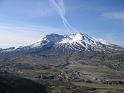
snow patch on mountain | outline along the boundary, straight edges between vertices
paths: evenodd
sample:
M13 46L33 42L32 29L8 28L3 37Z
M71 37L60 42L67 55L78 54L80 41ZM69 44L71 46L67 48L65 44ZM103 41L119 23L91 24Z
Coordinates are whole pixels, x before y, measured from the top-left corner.
M86 47L87 43L89 45L96 45L96 41L92 39L92 38L87 35L80 33L75 33L77 34L72 34L68 36L64 36L66 37L62 39L62 41L56 43L63 44L78 44L85 45Z
M110 43L109 43L103 39L101 38L97 39L99 43L100 41L101 43L106 45L110 45Z
M16 50L18 48L13 47L9 47L11 48L1 49L0 52L10 52Z
M80 34L73 34L69 36L64 36L66 37L61 40L63 41L57 42L61 44L62 43L70 43L71 44L76 42L77 43L81 43L82 37L82 35Z
M40 41L33 44L30 46L31 48L40 47L41 46L41 42Z

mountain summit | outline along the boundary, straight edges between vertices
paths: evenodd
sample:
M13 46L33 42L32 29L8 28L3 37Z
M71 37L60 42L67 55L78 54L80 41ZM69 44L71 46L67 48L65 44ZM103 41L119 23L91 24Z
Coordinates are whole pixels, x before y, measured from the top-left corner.
M47 35L43 38L42 39L42 40L33 44L27 47L34 48L41 48L45 46L47 47L47 46L51 47L50 46L59 49L57 48L63 49L61 48L66 49L73 50L84 51L88 50L97 51L105 50L107 48L114 49L113 47L117 46L113 44L109 43L104 40L100 39L96 39L91 37L86 34L79 33L76 33L68 35L63 35L53 34Z

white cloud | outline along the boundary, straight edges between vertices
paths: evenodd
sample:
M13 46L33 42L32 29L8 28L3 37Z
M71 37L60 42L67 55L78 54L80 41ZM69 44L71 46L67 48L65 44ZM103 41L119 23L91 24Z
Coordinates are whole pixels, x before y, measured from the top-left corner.
M105 12L107 13L103 13L102 16L108 18L108 19L112 19L122 21L124 21L124 12Z

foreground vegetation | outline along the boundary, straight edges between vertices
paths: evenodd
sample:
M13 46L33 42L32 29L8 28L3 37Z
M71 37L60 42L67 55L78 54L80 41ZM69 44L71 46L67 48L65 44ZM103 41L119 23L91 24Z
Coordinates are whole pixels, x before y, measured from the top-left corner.
M124 83L122 82L121 82L122 84L117 83L119 84L113 83L114 84L108 83L109 84L104 84L100 82L95 82L88 80L83 82L84 78L67 80L65 79L56 79L54 75L61 73L61 72L57 70L52 68L52 69L41 70L41 68L39 71L35 69L36 70L29 70L25 71L24 69L25 75L23 72L23 75L18 73L11 73L11 74L7 72L0 72L0 93L124 93ZM42 77L38 76L42 74ZM52 74L52 75L49 74L53 73Z
M7 73L0 73L0 93L48 93L47 87L44 85L40 84L28 79L21 78L17 76Z

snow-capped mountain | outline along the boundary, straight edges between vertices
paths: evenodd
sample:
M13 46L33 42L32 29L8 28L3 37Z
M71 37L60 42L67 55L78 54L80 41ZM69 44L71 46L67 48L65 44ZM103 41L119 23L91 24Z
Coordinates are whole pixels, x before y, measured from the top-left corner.
M77 33L68 35L63 35L53 34L47 35L43 38L42 39L42 40L33 44L27 47L34 48L41 48L45 46L51 46L58 49L60 48L60 49L64 48L63 49L80 50L78 51L91 50L96 51L105 50L105 48L113 47L113 45L109 43L104 40L100 39L96 39L89 36L85 34L80 33Z
M124 49L118 46L107 42L101 39L96 39L89 36L85 34L80 33L77 33L68 35L63 35L53 34L47 35L39 41L30 45L26 46L22 46L17 48L12 47L7 49L1 49L0 52L0 62L9 62L20 63L35 64L35 65L40 64L45 65L43 64L56 65L64 65L69 63L69 64L82 61L81 62L81 64L88 64L99 65L99 64L103 65L103 61L107 59L117 60L121 59L119 58L120 56L122 60L123 59Z
M28 46L22 46L18 48L12 48L14 47L10 48L1 50L0 52L7 52L24 50L33 49L33 50L35 49L39 49L41 50L46 48L49 49L47 48L58 49L63 49L61 50L67 49L71 50L86 51L104 51L107 49L105 48L114 49L116 46L117 48L117 46L107 42L106 41L102 39L98 39L94 38L91 37L86 34L79 33L75 33L75 34L66 35L62 35L54 34L46 35L43 39L42 37L41 41L34 43Z

